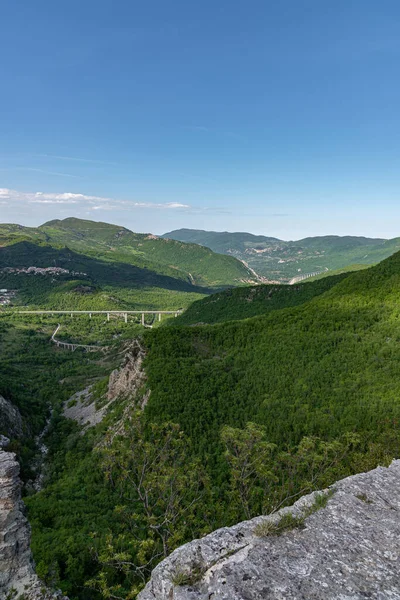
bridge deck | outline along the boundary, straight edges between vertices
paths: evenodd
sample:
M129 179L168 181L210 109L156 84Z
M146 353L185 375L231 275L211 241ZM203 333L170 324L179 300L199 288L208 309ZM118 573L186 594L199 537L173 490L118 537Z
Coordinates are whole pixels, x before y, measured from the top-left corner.
M104 351L108 350L109 346L99 346L89 345L74 343L66 342L56 339L56 335L61 328L61 324L58 324L57 328L52 335L50 341L54 343L57 347L64 348L69 350L74 351L78 348L82 348L89 352L95 352Z
M123 310L35 310L15 311L16 313L21 314L115 314L119 315L130 314L174 314L180 314L182 311L182 309L172 310L127 310L121 309Z

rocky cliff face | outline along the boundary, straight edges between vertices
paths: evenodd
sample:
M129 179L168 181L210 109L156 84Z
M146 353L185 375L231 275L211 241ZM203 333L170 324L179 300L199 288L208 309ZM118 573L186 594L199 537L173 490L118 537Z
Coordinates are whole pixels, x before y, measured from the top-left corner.
M123 398L129 396L134 397L145 381L145 374L142 366L145 355L144 350L137 340L134 340L125 353L124 361L121 368L115 370L110 374L107 395L108 401L112 401L118 398Z
M138 341L134 340L129 346L124 349L124 357L121 367L112 371L109 377L108 388L105 396L100 404L93 397L93 386L90 386L72 396L64 405L63 413L65 417L75 420L83 427L93 426L101 422L107 413L108 409L115 400L130 398L134 399L145 381L146 377L142 365L145 353ZM142 397L138 399L138 405L143 407L147 401L149 394L148 390Z
M21 501L21 483L19 477L19 466L14 453L4 451L0 449L0 600L8 598L17 599L22 596L26 600L43 600L64 599L61 595L47 590L40 581L35 573L30 548L30 528L27 520L23 513L23 505Z
M11 438L17 438L22 436L23 432L22 418L20 413L18 409L12 404L7 400L0 395L0 434L3 434Z
M387 468L379 467L372 471L344 479L333 486L334 495L325 497L326 505L316 493L302 498L294 505L269 516L262 516L229 528L223 528L203 538L182 546L154 569L151 579L137 600L331 600L400 599L400 459Z

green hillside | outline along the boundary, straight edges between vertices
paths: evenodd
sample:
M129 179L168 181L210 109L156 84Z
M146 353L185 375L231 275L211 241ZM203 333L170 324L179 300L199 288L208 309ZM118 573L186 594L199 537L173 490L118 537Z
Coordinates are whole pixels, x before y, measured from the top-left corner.
M40 244L47 244L57 248L67 247L81 254L112 262L125 263L160 274L185 281L195 286L215 288L227 287L255 281L254 275L239 261L231 257L219 255L206 248L202 248L194 244L189 245L173 240L168 241L149 234L137 234L121 226L72 218L51 221L38 228L28 228L17 225L0 225L0 247L24 241L30 241Z
M13 305L41 308L68 309L80 310L93 309L103 310L108 309L122 310L149 309L172 309L184 307L194 300L210 293L209 289L193 285L184 279L176 278L122 262L111 262L93 258L66 248L60 248L24 241L0 248L0 289L15 290ZM30 266L41 268L55 267L69 272L37 274L19 271Z
M233 320L239 320L265 314L271 311L300 305L325 292L351 273L342 274L321 278L316 281L306 281L296 285L262 285L229 289L193 302L176 320L166 323L173 326L180 325L190 325L213 324Z
M323 272L317 275L307 278L307 281L310 282L338 275L345 273L350 273L369 268L369 267L373 265L357 264L350 264L348 266L333 270Z
M322 489L339 478L386 463L399 456L400 382L400 252L372 268L291 287L265 286L217 294L189 308L187 315L211 320L214 305L219 303L218 324L206 326L171 326L144 332L141 341L147 352L144 367L147 379L141 393L152 390L142 413L136 412L141 396L116 403L107 421L81 436L76 425L56 415L47 442L50 448L47 486L27 500L33 531L34 556L41 576L60 587L73 600L99 600L112 597L134 598L157 561L181 544L216 528L262 513L267 513L313 489ZM145 507L135 486L143 484L148 491ZM77 335L77 323L70 332L65 318L64 335L72 339ZM102 325L91 323L91 334L96 340ZM15 397L21 392L15 382L8 383ZM54 364L53 352L48 351L47 364ZM123 436L115 435L115 418L119 428ZM105 390L106 378L95 388ZM49 379L46 395L52 397L52 393ZM155 530L166 536L161 541ZM23 347L13 355L23 354ZM248 318L254 309L256 316Z
M161 237L168 239L176 239L188 243L194 243L209 247L215 252L224 253L232 253L233 251L244 252L247 247L264 247L264 245L280 242L277 238L251 234L244 232L216 232L200 230L186 229L179 229L165 234Z
M46 242L62 244L85 254L91 254L108 260L126 262L177 277L184 278L195 285L215 288L240 284L247 281L255 279L245 266L231 257L222 257L206 248L202 248L194 244L187 245L175 240L165 240L150 234L138 234L120 226L71 218L60 221L53 221L45 224L38 229L46 236Z
M311 273L328 270L336 271L353 264L370 265L381 261L400 249L400 237L389 240L350 236L329 236L311 237L296 241L284 241L273 238L245 233L211 232L198 230L182 229L166 233L163 237L170 239L176 239L186 242L193 242L207 246L214 251L233 256L244 261L260 275L277 282L288 282L291 278L306 273Z
M298 307L285 309L247 320L206 327L162 328L145 337L150 348L148 363L149 384L153 394L146 410L152 419L177 421L191 438L197 452L211 463L218 470L222 456L218 442L220 428L225 424L242 427L249 420L262 424L266 428L268 440L277 443L297 443L303 435L318 435L328 439L345 431L366 432L375 439L392 420L400 416L399 392L400 388L398 302L400 294L400 253L377 266L348 276L323 294Z
M152 235L138 234L120 226L72 218L47 222L39 228L30 228L12 224L0 225L0 289L16 290L13 305L27 305L34 307L68 309L95 309L182 308L213 290L256 282L257 278L248 268L235 258L214 253L210 249L177 241L162 239ZM53 274L13 273L7 272L7 266L22 269L32 267L57 267L69 270L68 274Z

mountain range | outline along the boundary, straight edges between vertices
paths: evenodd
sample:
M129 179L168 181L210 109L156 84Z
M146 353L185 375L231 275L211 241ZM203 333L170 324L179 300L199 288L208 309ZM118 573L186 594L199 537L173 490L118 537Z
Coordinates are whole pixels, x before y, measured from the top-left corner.
M215 252L233 256L244 262L256 272L270 281L285 283L296 277L306 274L327 272L350 268L354 269L379 262L400 249L400 237L388 240L377 238L371 238L352 236L324 236L310 237L295 241L284 241L276 238L242 232L217 232L189 229L180 229L163 234L163 238L179 240L188 243L194 243L202 245L211 249Z
M164 239L150 234L137 234L121 226L71 218L49 222L35 229L13 224L0 225L0 288L19 290L15 302L55 308L138 308L177 308L186 306L193 300L218 289L258 282L259 278L246 266L234 257L221 255L199 245ZM6 269L14 267L22 270L33 266L42 268L59 267L70 272L51 277L37 277L23 272L11 273Z
M17 292L14 296L14 304L55 308L133 309L138 308L181 308L206 295L222 289L269 282L282 283L294 282L311 274L318 277L364 268L385 258L400 248L400 237L389 240L347 236L331 236L307 238L294 242L285 242L272 237L258 236L242 232L235 233L182 229L167 233L162 236L136 233L122 226L73 218L50 221L36 228L12 224L0 224L0 289L11 289ZM42 277L35 277L25 270L30 267L45 269L56 267L62 270L51 277L42 271ZM9 268L16 268L20 272L10 272Z
M154 323L152 329L118 318L107 320L104 315L28 316L5 310L0 312L0 433L8 438L21 463L27 513L32 529L32 549L38 575L48 586L59 588L71 600L135 599L157 563L180 545L223 527L287 506L304 493L325 489L339 479L383 465L399 456L400 332L398 301L400 290L400 251L374 266L292 285L251 283L244 286L239 273L249 273L240 261L196 245L157 239L105 224L66 220L31 229L3 225L0 253L1 280L19 286L16 301L42 306L124 306L186 302L187 310L176 318ZM102 346L101 352L68 351L48 342L59 323L64 341L81 341ZM189 592L202 575L201 565L190 572L171 572L171 582L179 594ZM218 272L214 279L195 262L205 256ZM20 412L18 431L9 426L14 409ZM195 285L183 267L183 260L193 277L209 287ZM225 264L233 267L230 280L222 270ZM185 255L172 263L173 250ZM46 457L37 458L44 444ZM155 250L146 254L140 244Z

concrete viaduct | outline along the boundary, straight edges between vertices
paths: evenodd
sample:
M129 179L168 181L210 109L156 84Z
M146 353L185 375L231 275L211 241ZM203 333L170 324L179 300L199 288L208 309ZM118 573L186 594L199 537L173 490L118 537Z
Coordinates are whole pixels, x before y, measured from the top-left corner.
M80 344L76 344L65 342L59 340L55 337L59 330L61 326L59 323L51 338L51 342L53 342L57 347L62 348L69 350L73 352L78 348L82 348L88 352L95 352L104 351L108 350L109 346L99 346Z
M110 315L122 316L127 324L128 320L128 315L141 315L141 324L145 327L152 327L145 324L145 315L149 314L154 315L161 321L162 315L173 315L176 317L183 312L182 309L172 311L149 310L137 311L116 311L110 310L106 311L100 310L81 310L77 311L65 310L38 310L16 311L18 314L35 315L58 315L63 314L70 315L71 319L75 315L89 315L89 318L96 314L102 314L107 315L107 320L110 321ZM78 348L82 348L88 352L94 352L105 351L109 348L106 346L98 346L81 344L77 344L66 342L59 340L55 337L61 326L59 323L51 338L51 342L55 344L57 347L66 349L74 352Z
M311 273L301 274L303 275L296 276L289 281L289 285L293 285L300 282L312 277L317 276L325 272L329 269L325 269L325 271L319 271Z
M90 319L94 314L102 314L107 315L107 320L110 321L110 315L122 316L127 324L128 320L128 315L141 315L141 324L145 327L145 315L158 315L158 320L161 321L162 315L173 315L176 317L183 312L181 309L171 311L151 310L141 310L137 311L131 310L81 310L38 310L16 311L19 314L28 314L32 315L47 314L51 315L64 314L72 316L77 315L88 314Z

